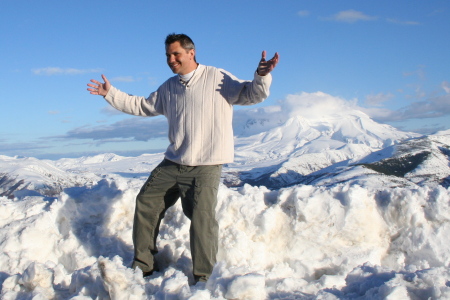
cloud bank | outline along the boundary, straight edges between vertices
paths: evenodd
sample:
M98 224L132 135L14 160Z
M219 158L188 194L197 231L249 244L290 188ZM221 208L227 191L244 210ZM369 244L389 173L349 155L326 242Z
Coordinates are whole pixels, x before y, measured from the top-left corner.
M149 118L135 117L130 118L109 125L91 126L80 127L69 131L64 135L52 137L53 139L60 140L67 140L88 139L108 142L112 140L118 141L118 139L138 141L147 141L153 139L164 137L167 137L167 121L162 117Z
M341 11L329 18L329 20L332 20L340 22L353 23L360 21L372 21L377 19L377 17L367 15L362 12L351 9L345 11Z
M96 68L98 69L82 69L70 68L50 67L47 67L43 68L33 69L32 72L36 75L45 75L49 76L56 75L76 75L92 73L101 73L103 69Z
M420 25L421 23L416 21L402 20L397 18L387 17L381 17L369 15L363 12L352 9L340 11L335 14L331 16L325 17L320 17L317 19L324 21L330 21L346 23L352 24L358 22L364 22L371 21L382 20L388 23L403 25ZM304 17L309 16L311 13L305 10L297 11L297 16Z

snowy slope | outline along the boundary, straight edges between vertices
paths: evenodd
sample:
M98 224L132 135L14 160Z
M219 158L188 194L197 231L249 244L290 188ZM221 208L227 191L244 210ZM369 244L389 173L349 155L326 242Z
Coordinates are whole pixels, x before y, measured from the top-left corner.
M317 172L312 173L307 181L309 184L320 185L331 185L342 182L353 183L363 185L380 185L393 187L402 186L408 186L413 188L418 185L441 185L447 188L450 186L450 129L433 135L407 140L372 153L360 159L328 167Z
M162 154L147 154L136 157L124 157L114 154L108 153L89 157L83 157L75 159L70 159L66 158L54 161L23 157L12 157L0 156L0 196L5 196L10 198L34 195L40 195L52 197L57 195L62 192L65 188L77 186L91 186L97 182L107 174L117 174L123 177L147 177L152 169L159 163L162 158Z
M85 176L79 174L68 172L57 167L53 161L46 161L33 158L25 158L0 156L1 165L0 172L0 196L13 197L19 195L16 193L28 194L37 192L42 195L49 196L54 196L59 194L65 187L81 185L85 185L89 179ZM89 173L88 177L92 176Z
M208 283L193 285L189 236L189 220L183 215L180 203L168 210L161 227L157 258L162 270L143 280L140 272L129 268L133 255L131 235L134 210L134 198L150 172L162 159L163 153L133 157L123 157L112 154L53 161L0 156L0 187L3 194L0 198L0 299L329 299L450 299L450 246L447 241L450 234L450 163L450 130L426 137L417 137L374 122L361 113L351 114L330 114L324 119L319 114L309 118L295 116L284 122L262 123L250 121L252 128L237 138L237 162L224 167L224 183L236 182L239 188L220 184L217 212L220 229L219 261ZM283 178L283 185L291 187L269 189L258 182L280 183L269 178ZM255 181L255 186L242 183L245 179Z
M53 199L37 196L28 196L11 199L0 197L0 277L2 299L51 299L149 299L450 299L450 268L450 247L446 241L450 231L450 191L440 185L406 186L392 188L371 180L354 184L345 182L326 186L302 185L271 191L264 187L244 186L238 189L220 185L217 213L220 226L219 262L206 286L200 284L192 285L191 265L189 245L189 222L183 214L179 203L167 212L160 232L158 261L163 269L147 279L129 268L132 257L131 231L134 208L134 198L145 178L112 174L104 174L96 184L67 188Z

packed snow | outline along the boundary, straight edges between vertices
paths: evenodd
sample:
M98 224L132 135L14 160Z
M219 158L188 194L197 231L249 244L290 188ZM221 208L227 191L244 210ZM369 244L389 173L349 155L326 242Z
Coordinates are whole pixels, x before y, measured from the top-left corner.
M223 180L219 188L217 215L220 228L218 262L208 282L194 284L189 243L189 221L184 215L179 202L168 211L163 221L158 242L159 253L155 256L161 269L145 279L139 270L130 269L133 253L131 236L135 197L150 171L161 161L163 154L150 154L137 157L123 157L112 154L52 161L18 157L0 156L0 271L1 299L227 299L450 299L450 211L449 168L450 130L422 138L369 122L363 114L358 113L326 123L320 114L306 121L294 116L284 123L268 124L254 119L248 122L250 132L237 137L236 163L225 166ZM263 185L245 183L248 178L255 180L264 173L279 175L284 172L299 175L283 179L296 179L283 187L269 188ZM401 163L414 165L414 169L401 176L386 174ZM424 152L428 153L421 161L407 159ZM310 184L298 183L297 179L309 177ZM304 154L309 154L310 161L305 161ZM254 128L262 123L259 132Z
M274 191L248 185L238 188L220 186L217 216L220 226L220 242L219 261L208 283L193 285L189 244L189 221L178 204L168 211L161 228L157 259L163 270L144 280L141 273L129 268L132 257L132 243L131 239L134 199L143 179L109 175L90 187L76 187L67 189L54 199L34 196L13 199L1 198L0 257L2 288L2 299L110 299L355 299L450 299L450 247L447 239L450 234L450 192L442 186L409 188L379 188L342 184L329 188L302 185Z

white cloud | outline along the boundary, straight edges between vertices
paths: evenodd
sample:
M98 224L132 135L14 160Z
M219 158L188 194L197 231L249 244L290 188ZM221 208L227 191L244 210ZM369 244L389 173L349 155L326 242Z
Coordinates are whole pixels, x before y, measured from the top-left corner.
M2 154L14 156L17 155L17 152L22 151L34 151L42 149L47 149L51 147L48 144L35 142L22 142L12 143L6 142L3 140L1 140L0 147L0 152L2 152Z
M447 94L450 94L450 83L446 81L444 81L441 85L441 86L445 91Z
M403 21L393 18L389 18L385 20L387 20L387 22L392 23L403 25L420 25L420 23L415 21Z
M377 93L379 94L375 94L367 95L366 97L365 104L369 106L377 106L375 107L381 106L387 101L393 98L394 96L394 95L390 93L386 94L382 93Z
M124 113L116 109L110 105L106 105L108 106L104 106L101 110L101 114L102 113L109 116L122 115Z
M148 77L147 79L150 86L154 86L158 84L158 79L155 77Z
M117 77L111 78L111 81L120 82L134 82L139 80L136 79L132 76L121 76Z
M376 107L362 108L362 110L375 120L381 122L394 122L421 119L438 118L450 115L450 94L446 94L438 97L431 97L421 101L413 102L407 106L397 110L392 110L380 107Z
M113 82L140 82L143 80L147 80L148 84L151 86L157 85L158 83L158 81L156 77L148 77L148 78L129 76L116 76L118 77L111 78L110 81Z
M36 75L48 75L46 76L55 75L75 75L91 73L101 73L102 69L83 69L67 68L51 67L47 67L45 68L33 69L32 72Z
M450 93L442 96L434 97L421 101L414 102L399 111L399 117L404 120L409 119L414 119L435 118L450 115Z
M354 23L360 21L371 21L379 19L379 17L375 16L368 15L362 12L352 9L348 9L350 10L341 11L330 17L326 18L321 18L324 20L328 20L340 22L350 23ZM396 18L385 18L385 22L403 25L412 26L420 25L422 23L415 21L410 21L400 20ZM301 11L301 12L297 13L302 16Z
M290 117L300 115L308 118L312 118L329 115L351 110L358 109L356 100L347 100L321 92L310 93L302 92L303 93L292 95L288 95L286 99L282 103L282 109L285 114L289 114Z
M422 80L426 79L426 73L425 68L427 67L423 65L419 65L417 70L412 71L408 72L403 72L403 76L407 77L412 76L417 76L418 78L418 79Z
M395 111L386 108L380 107L371 107L367 108L361 108L361 112L362 111L368 115L374 120L379 122L383 122L396 121L396 117L397 115Z
M306 10L302 10L297 13L297 14L302 17L306 17L310 15L310 12Z
M328 19L328 20L332 20L340 22L353 23L357 22L358 21L370 21L375 20L378 18L376 17L367 15L361 12L351 9L352 10L341 11L329 18Z

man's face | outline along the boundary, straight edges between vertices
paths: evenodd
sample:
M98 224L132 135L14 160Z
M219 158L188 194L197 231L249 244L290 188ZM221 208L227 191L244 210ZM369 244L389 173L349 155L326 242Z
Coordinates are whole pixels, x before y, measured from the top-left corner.
M193 49L189 50L185 50L185 49L181 47L180 43L177 41L166 47L166 53L167 61L168 65L175 74L183 75L187 74L195 69L197 65L194 59L195 55L195 50Z

